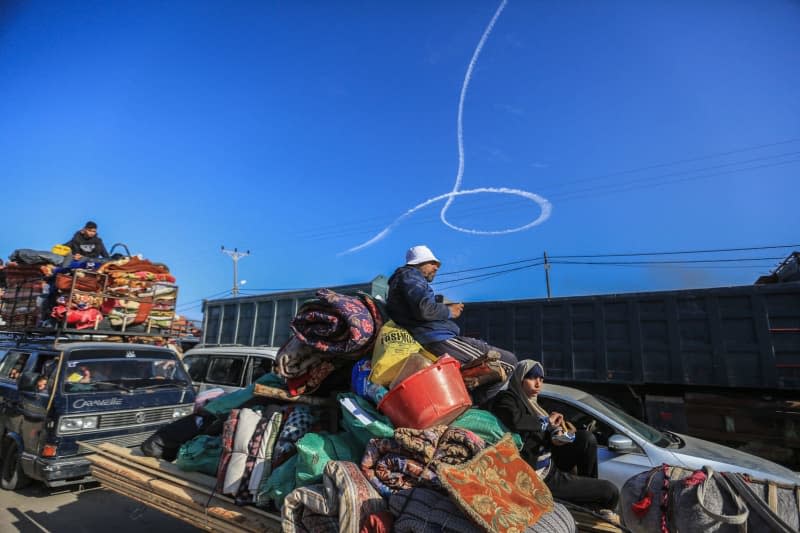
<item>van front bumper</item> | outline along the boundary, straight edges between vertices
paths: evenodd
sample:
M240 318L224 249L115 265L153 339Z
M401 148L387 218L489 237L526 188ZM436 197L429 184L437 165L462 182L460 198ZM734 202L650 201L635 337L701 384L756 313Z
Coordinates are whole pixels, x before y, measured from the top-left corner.
M90 462L85 458L81 457L48 459L23 453L21 460L24 473L34 479L39 480L49 487L54 487L96 481L91 475Z

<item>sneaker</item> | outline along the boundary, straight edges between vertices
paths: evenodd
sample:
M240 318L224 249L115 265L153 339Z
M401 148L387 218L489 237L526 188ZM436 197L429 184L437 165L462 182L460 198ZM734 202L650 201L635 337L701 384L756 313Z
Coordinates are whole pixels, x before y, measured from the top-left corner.
M608 509L600 509L597 513L604 519L616 525L620 525L621 523L619 515L613 511Z

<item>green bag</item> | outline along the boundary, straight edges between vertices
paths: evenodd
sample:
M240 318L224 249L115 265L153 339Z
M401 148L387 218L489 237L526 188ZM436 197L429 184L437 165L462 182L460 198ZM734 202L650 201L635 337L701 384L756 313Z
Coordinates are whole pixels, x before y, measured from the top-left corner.
M359 449L358 443L347 433L330 434L326 433L316 433L308 432L296 442L297 452L297 461L295 483L296 487L322 482L324 468L330 460L348 461L359 465L363 455L363 448Z
M205 405L204 410L219 417L226 418L232 409L238 408L248 401L253 398L254 384L251 384L244 388L221 396L211 401ZM285 383L280 376L272 373L266 373L253 383L282 388L286 387Z
M273 471L265 483L261 484L255 498L255 504L260 507L268 507L270 502L274 502L277 508L281 508L285 497L295 489L295 475L298 456L296 454L289 459Z
M451 423L451 426L469 430L479 436L489 445L494 445L507 433L511 433L514 444L520 449L522 448L522 439L517 433L513 433L508 430L501 421L490 412L485 410L474 408L470 408L464 413Z
M212 476L216 476L219 463L222 451L221 436L199 435L183 444L180 448L175 463L180 469L186 471L198 471Z
M342 426L358 444L362 452L371 438L392 438L394 434L394 427L388 417L379 413L369 401L353 393L341 393L337 395L342 414ZM360 463L361 457L355 462Z

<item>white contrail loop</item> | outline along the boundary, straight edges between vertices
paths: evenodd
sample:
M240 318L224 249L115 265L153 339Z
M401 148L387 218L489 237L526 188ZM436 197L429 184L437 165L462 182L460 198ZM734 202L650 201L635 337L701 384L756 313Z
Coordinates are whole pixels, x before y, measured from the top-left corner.
M540 206L540 215L533 221L525 225L510 229L491 231L481 231L467 228L453 227L459 231L477 235L501 235L529 229L542 223L548 219L552 211L552 204L544 198L534 193L522 190L509 188L478 188L446 193L426 200L407 211L398 217L388 226L369 240L337 255L342 255L355 252L370 246L383 239L401 222L419 210L438 201L464 195L485 194L484 193L517 195L532 200Z
M506 188L478 188L466 190L460 190L464 171L463 118L464 105L469 84L478 58L501 13L507 4L507 0L502 0L482 35L474 51L463 80L458 106L457 127L458 168L455 183L452 191L426 200L407 211L398 217L379 233L370 239L337 255L341 255L356 252L375 244L386 237L401 222L419 210L441 200L446 200L440 212L440 219L444 224L452 229L462 232L475 235L503 235L529 229L542 223L550 217L552 210L552 205L548 200L534 193L518 189ZM535 220L521 226L502 230L487 231L461 227L450 223L446 217L446 212L451 205L455 197L460 196L486 193L516 195L530 200L536 203L540 209L540 214Z

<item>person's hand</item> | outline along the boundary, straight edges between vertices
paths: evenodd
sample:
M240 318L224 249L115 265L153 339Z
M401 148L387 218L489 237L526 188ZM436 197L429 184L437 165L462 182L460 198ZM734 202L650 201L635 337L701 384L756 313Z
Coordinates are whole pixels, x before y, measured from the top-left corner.
M564 418L562 414L554 411L550 413L549 418L550 425L555 427L557 426L561 426L564 420Z
M458 318L461 314L464 308L464 303L450 303L452 304L447 304L452 318Z

